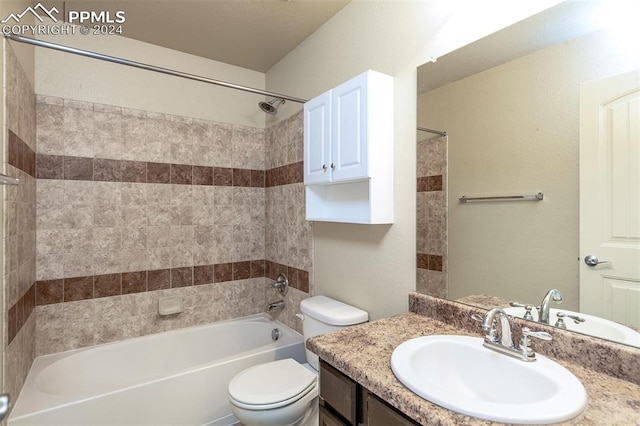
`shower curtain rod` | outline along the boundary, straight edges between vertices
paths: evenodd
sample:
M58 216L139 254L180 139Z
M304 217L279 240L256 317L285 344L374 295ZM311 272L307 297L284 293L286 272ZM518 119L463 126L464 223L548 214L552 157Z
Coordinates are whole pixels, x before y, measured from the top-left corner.
M14 34L5 34L5 38L18 42L51 49L110 62L164 74L216 85L269 97L284 99L290 101L304 104L307 100L235 84L174 70L107 55L68 46L58 44L36 39Z
M422 127L417 127L417 130L420 131L436 134L442 136L447 136L447 132L445 131L439 131L426 128Z

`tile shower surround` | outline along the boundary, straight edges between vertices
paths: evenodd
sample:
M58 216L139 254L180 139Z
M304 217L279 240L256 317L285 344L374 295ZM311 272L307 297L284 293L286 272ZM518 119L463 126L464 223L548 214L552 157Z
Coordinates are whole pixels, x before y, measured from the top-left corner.
M18 396L35 355L36 349L36 326L35 301L36 229L35 219L36 213L36 189L35 168L36 136L36 97L26 75L13 51L11 43L4 42L3 47L4 62L3 77L5 112L2 130L3 152L0 156L3 160L3 173L21 180L19 185L9 185L3 186L2 220L4 221L2 254L3 270L3 323L5 339L2 346L4 360L2 391Z
M447 297L447 218L446 214L447 204L446 176L447 164L447 137L435 137L417 142L417 218L416 222L417 252L416 256L417 270L416 290L441 297Z
M267 260L279 264L293 266L299 270L308 272L310 287L312 282L313 235L311 222L305 220L305 194L302 176L303 146L303 112L301 111L266 128L265 133L265 169L275 172L271 181L282 185L268 185L265 190L265 251ZM275 313L276 318L301 333L301 322L295 315L299 310L300 301L312 294L312 287L308 293L293 288L284 298L279 294L268 302L282 299L286 302L284 310ZM298 165L294 169L291 165Z
M74 238L78 224L100 234L110 226L120 226L123 238L136 228L127 228L125 213L130 199L146 191L148 201L163 192L172 198L164 200L173 210L171 227L181 225L185 214L175 214L175 210L192 209L181 194L192 192L191 200L196 203L211 204L211 208L196 216L194 203L193 221L214 217L213 223L225 223L249 211L262 225L251 229L242 222L237 230L243 242L250 231L264 241L249 252L249 245L220 250L208 259L218 262L184 261L176 263L172 259L149 270L127 266L118 270L104 270L98 266L93 274L39 270L35 291L38 314L37 355L208 322L227 319L263 311L271 291L266 278L274 280L281 271L288 275L292 289L286 297L287 310L275 314L286 323L298 329L294 307L310 293L310 272L309 241L303 240L299 251L295 239L290 238L295 256L287 257L270 256L270 250L264 246L265 232L274 222L264 210L270 202L300 203L302 214L295 222L304 222L304 197L273 199L274 194L290 194L289 188L302 186L302 158L283 151L265 153L265 134L283 139L277 143L288 145L291 133L302 133L302 117L283 120L272 127L278 131L255 129L53 98L39 99L37 168L39 213L54 205L53 222L46 223L52 216L39 216L39 252L47 255L74 245L82 249L83 242ZM159 319L153 312L157 297L176 294L185 297L185 313L177 318ZM122 218L109 217L102 201L114 187L120 193ZM64 219L75 215L73 203L93 205L93 214L66 227ZM146 150L141 149L132 141L145 135L136 128L174 126L172 131L154 133L142 143ZM215 209L219 203L228 204L219 220ZM294 226L288 213L285 226ZM71 205L60 212L56 205ZM204 228L194 227L195 237ZM215 239L205 231L203 239ZM130 147L134 152L114 149ZM300 126L299 131L292 131L291 126ZM187 213L186 224L193 223ZM239 200L235 206L229 200ZM253 212L263 215L261 220Z

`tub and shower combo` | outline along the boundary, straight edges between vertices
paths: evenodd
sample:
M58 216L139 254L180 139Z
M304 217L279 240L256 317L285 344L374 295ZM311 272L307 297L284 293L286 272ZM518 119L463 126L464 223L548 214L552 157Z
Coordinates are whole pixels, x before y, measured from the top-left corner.
M235 375L252 365L288 358L301 362L305 360L303 336L266 314L258 314L239 319L140 337L123 341L39 357L35 360L19 397L9 419L9 426L42 425L173 425L177 424L223 426L235 423L228 401L228 384Z

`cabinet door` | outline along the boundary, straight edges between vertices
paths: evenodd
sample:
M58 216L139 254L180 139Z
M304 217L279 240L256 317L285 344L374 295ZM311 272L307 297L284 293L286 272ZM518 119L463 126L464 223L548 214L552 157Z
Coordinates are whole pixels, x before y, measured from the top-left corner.
M319 426L349 426L349 424L344 422L344 421L335 415L331 413L328 409L321 405L319 407Z
M332 172L332 178L333 182L362 179L369 177L368 168L368 124L367 120L368 110L368 73L365 73L339 86L332 90L332 161L330 165Z
M322 183L326 183L330 182L331 145L330 141L331 135L331 92L329 91L305 103L304 108L304 184Z
M367 420L366 424L369 426L414 426L418 424L416 423L390 406L389 406L367 391L367 396L366 400L367 404Z
M320 377L320 396L331 408L345 419L351 424L355 425L357 422L357 384L340 372L324 362L321 362Z

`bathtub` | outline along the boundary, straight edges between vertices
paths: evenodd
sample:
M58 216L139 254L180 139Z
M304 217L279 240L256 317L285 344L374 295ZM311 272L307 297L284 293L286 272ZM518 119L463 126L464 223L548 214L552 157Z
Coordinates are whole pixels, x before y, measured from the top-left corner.
M292 358L305 363L303 336L266 314L258 314L239 319L145 336L36 358L9 419L9 426L40 425L211 425L222 426L237 423L229 407L227 392L228 383L237 373L250 366L283 358ZM274 327L280 330L280 337L275 341L271 338Z

